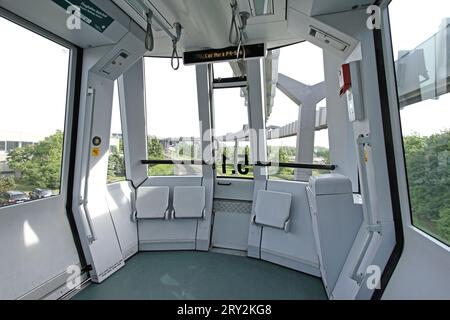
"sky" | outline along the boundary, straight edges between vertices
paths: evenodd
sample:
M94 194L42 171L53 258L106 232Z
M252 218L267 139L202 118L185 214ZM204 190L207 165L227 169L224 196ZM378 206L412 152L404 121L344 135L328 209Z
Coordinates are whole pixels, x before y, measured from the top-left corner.
M58 129L63 129L66 98L66 88L68 72L69 50L0 18L0 43L8 44L8 50L0 50L0 132L15 132L30 131L40 138L53 133ZM187 136L199 136L199 130L195 76L195 66L183 67L178 71L171 70L169 59L162 59L156 63L150 59L146 60L146 93L148 117L148 133L162 137ZM427 0L426 5L416 0L393 0L390 6L391 22L395 55L400 50L411 50L437 32L442 19L450 16L450 0ZM404 134L418 133L424 135L429 135L449 127L450 111L450 98L448 94L436 100L428 100L406 108L401 112ZM321 50L308 43L282 48L279 64L279 72L307 84L312 85L324 80ZM219 133L234 132L241 129L243 124L247 123L247 113L243 98L239 95L239 89L215 90L216 125ZM273 112L267 125L283 125L297 120L298 108L281 92L277 91ZM117 89L115 92L112 127L114 132L120 132L120 119L118 105ZM324 130L317 133L316 145L328 146L327 132ZM296 139L288 139L286 143L292 145ZM11 120L20 117L20 122ZM216 67L223 70L225 65Z
M0 42L1 46L0 55L0 132L11 132L25 134L31 132L40 139L52 134L58 129L62 130L64 126L68 72L68 65L71 52L66 48L33 33L0 17Z

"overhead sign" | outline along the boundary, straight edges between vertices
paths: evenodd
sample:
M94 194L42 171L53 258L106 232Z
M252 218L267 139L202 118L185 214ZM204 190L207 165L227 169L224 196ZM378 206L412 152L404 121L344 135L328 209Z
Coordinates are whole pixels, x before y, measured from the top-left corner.
M211 49L189 52L184 52L184 64L187 65L208 63L219 62L231 61L244 58L249 59L261 58L265 57L266 51L264 44L257 44L253 45L249 45L241 46L238 56L238 47L229 47L221 49Z
M61 7L69 13L75 15L88 25L102 33L114 22L113 18L99 8L89 0L51 0L55 3Z

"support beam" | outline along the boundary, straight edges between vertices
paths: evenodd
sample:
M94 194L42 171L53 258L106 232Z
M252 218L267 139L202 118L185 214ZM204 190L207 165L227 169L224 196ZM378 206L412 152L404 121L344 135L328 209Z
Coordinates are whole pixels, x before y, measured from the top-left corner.
M249 102L248 109L249 128L254 130L250 130L250 144L251 160L254 163L267 161L266 140L265 115L265 108L262 69L262 60L247 60L248 94ZM248 257L260 258L260 243L262 232L262 227L251 223L249 235ZM267 182L267 168L263 167L254 167L254 186L253 207L252 212L255 212L256 197L259 190L265 190Z
M196 65L197 88L198 96L199 115L201 134L201 145L203 157L206 161L213 159L212 149L213 141L212 130L213 122L212 105L213 107L212 81L213 83L211 65ZM196 250L208 251L210 246L211 225L215 177L215 171L211 165L203 165L202 169L203 175L202 184L206 190L205 218L199 221L197 227ZM209 152L209 154L204 153Z
M133 182L134 186L138 186L148 178L147 166L142 165L140 161L147 158L146 121L145 91L144 66L144 61L141 59L118 79L120 107L121 113L123 133L125 157L127 178Z
M314 142L316 126L316 107L319 102L324 99L326 95L325 84L324 82L311 86L306 85L282 74L279 74L278 84L277 87L295 103L299 106L299 110L297 130L297 145L296 162L303 163L313 163L314 157ZM300 181L308 181L313 171L309 169L295 169L295 180Z

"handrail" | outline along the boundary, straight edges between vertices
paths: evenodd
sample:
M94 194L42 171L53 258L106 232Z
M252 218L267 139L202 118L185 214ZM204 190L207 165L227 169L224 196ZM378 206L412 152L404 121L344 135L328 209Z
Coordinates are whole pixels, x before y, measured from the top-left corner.
M207 161L197 160L142 160L141 163L145 165L160 165L164 164L169 165L175 164L184 165L213 165L210 163L205 162Z
M92 218L88 206L88 197L89 193L88 190L89 186L90 168L90 161L92 155L88 154L86 169L84 184L84 193L80 205L84 211L84 213L89 230L89 235L86 236L90 244L91 243L95 242L97 239L96 233L94 228ZM88 90L88 96L90 99L91 123L89 133L89 139L91 139L93 130L93 122L95 103L96 94L95 89L90 87Z
M258 162L255 164L248 164L248 166L265 167L275 167L286 168L305 169L328 170L332 171L336 169L337 165L308 164L302 163L282 163L268 162L266 163ZM203 160L142 160L141 163L145 165L156 165L165 164L169 165L173 164L186 165L210 165L215 166L215 163L209 163Z
M332 171L336 169L338 165L329 165L317 164L295 163L285 163L271 162L265 163L257 162L254 166L261 167L276 167L285 168L306 169L327 170L328 170Z

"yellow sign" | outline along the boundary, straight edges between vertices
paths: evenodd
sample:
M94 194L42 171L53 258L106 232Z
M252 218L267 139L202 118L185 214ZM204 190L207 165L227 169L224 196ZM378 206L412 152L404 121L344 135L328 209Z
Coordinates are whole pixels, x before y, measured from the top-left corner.
M92 157L99 157L100 155L100 148L92 148Z

